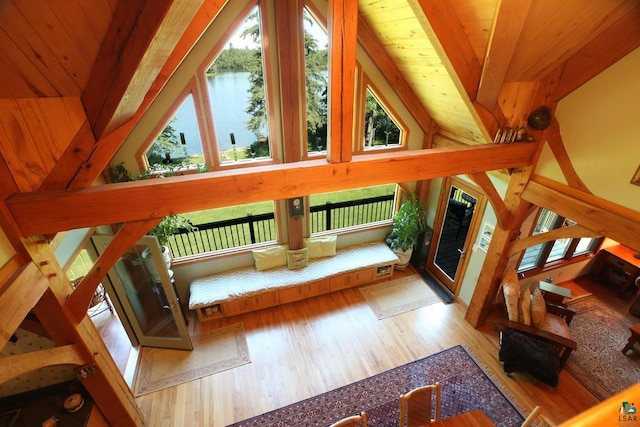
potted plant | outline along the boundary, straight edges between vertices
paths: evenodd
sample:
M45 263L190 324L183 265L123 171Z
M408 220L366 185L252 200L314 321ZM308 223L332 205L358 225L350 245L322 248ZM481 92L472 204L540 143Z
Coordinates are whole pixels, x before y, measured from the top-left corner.
M172 256L169 245L169 238L176 233L182 228L192 231L197 230L187 218L179 214L164 216L159 223L146 234L156 236L162 253L163 261L169 270L172 262ZM154 281L160 281L159 275L155 267L155 262L153 259L151 250L147 247L141 254L143 262L145 266L151 275Z
M422 202L421 202L414 193L411 197L404 201L395 215L393 219L393 227L391 233L387 236L386 241L387 245L395 252L399 259L396 268L403 270L408 265L414 248L419 238L420 234L426 230L426 211Z

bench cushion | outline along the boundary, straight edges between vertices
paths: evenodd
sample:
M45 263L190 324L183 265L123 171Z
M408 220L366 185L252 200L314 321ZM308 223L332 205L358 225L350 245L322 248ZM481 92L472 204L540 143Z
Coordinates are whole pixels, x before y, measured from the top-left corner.
M246 267L199 278L191 282L190 286L189 309L196 309L235 299L315 281L328 277L357 270L368 267L375 267L392 264L398 261L397 257L382 241L350 246L338 250L335 256L311 260L306 268L290 270L285 266L274 268L264 271L259 271L252 267Z

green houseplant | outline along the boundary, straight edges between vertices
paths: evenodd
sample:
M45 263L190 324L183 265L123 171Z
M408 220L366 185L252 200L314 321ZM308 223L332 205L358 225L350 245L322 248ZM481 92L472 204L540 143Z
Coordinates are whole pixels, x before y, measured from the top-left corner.
M386 241L387 245L396 253L400 260L397 264L397 268L402 269L408 264L415 246L421 233L425 231L427 226L426 219L427 215L423 204L414 193L408 199L403 202L393 219L393 225L391 233L387 236Z

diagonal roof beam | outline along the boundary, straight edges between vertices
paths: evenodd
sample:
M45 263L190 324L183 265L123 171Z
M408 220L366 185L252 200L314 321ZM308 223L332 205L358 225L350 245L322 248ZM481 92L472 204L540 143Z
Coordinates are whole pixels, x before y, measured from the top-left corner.
M640 2L636 2L635 8L616 23L571 57L565 64L560 83L557 91L555 100L559 100L567 95L626 55L640 46Z
M131 118L140 105L145 95L195 14L203 0L158 0L151 2L140 0L129 0L119 2L112 22L108 30L93 68L82 98L83 103L96 138L100 138Z
M357 156L351 162L329 163L324 159L233 170L218 171L182 176L87 187L71 191L52 191L15 194L7 199L7 207L25 236L44 234L83 227L159 218L171 214L235 205L240 199L245 203L288 198L311 194L321 188L326 192L399 182L405 182L529 165L536 148L533 142L501 145L487 144L455 148L439 148Z
M418 0L410 0L409 2L423 28L430 39L444 64L460 91L465 93L470 103L470 109L477 121L483 125L488 135L493 135L506 121L499 105L492 109L487 108L476 101L482 73L482 69L473 49L458 17L451 3L446 1Z
M490 110L496 109L498 102L498 98L521 33L532 2L532 0L502 0L495 18L479 85L477 95L477 102Z

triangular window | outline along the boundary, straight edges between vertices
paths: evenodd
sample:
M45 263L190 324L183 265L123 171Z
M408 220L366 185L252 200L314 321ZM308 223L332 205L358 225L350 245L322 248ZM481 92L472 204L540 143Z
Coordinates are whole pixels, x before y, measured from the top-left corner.
M366 90L364 128L364 150L389 147L398 147L402 145L403 132L399 123L380 99L369 86Z

